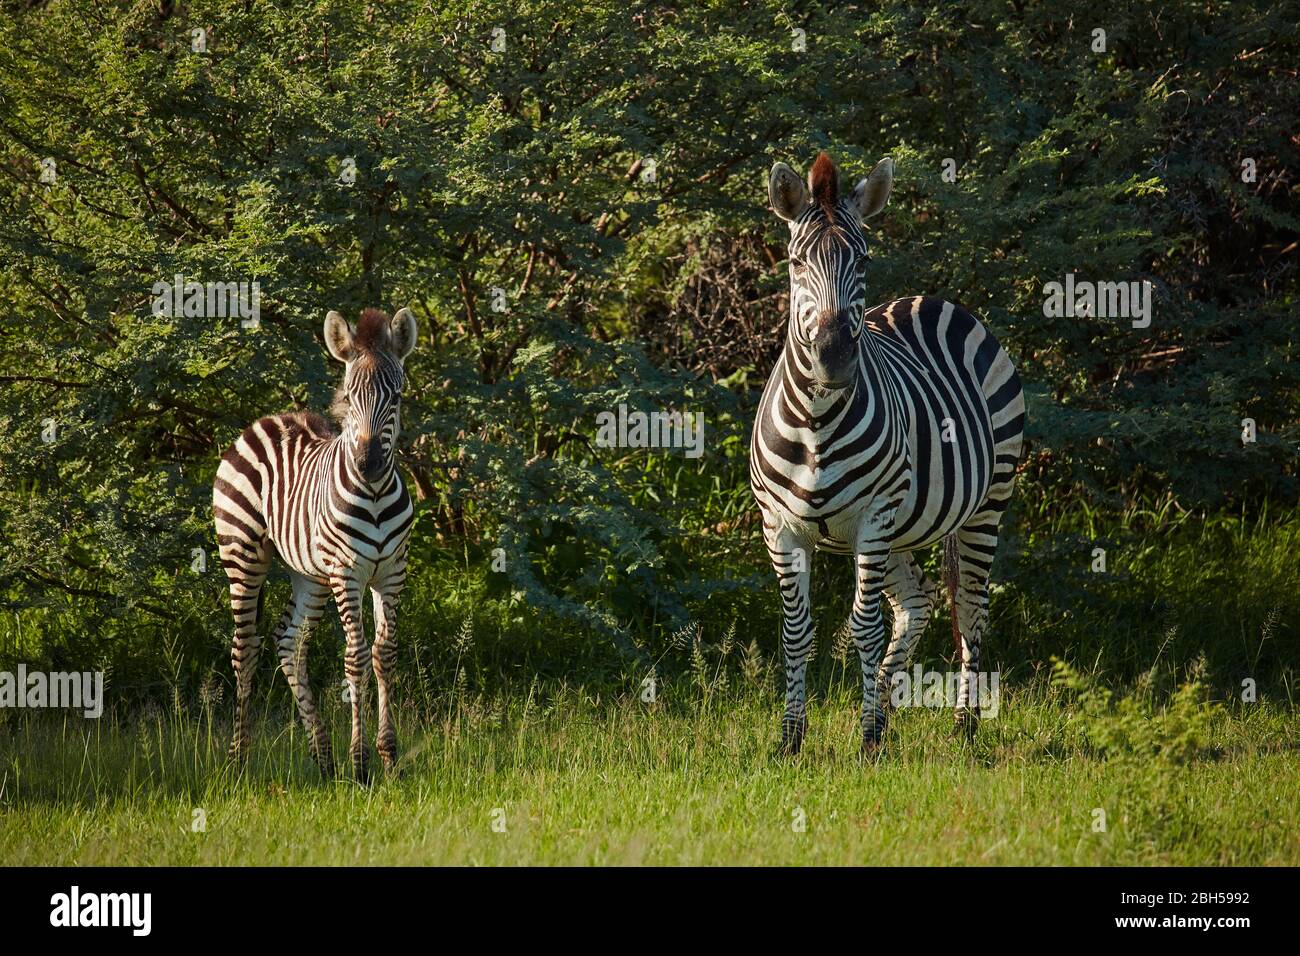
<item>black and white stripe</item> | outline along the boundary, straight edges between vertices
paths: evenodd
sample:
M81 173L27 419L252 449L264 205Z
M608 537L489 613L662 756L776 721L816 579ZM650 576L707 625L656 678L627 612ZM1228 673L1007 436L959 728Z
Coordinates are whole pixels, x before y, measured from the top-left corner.
M319 620L332 594L346 633L345 669L352 700L351 759L358 780L368 777L368 754L363 735L363 713L369 670L373 663L378 689L378 748L387 768L396 762L396 739L390 712L390 679L395 660L396 606L406 578L406 555L414 508L394 464L404 377L403 362L416 342L416 323L406 308L391 319L377 310L365 310L354 332L338 313L330 312L324 327L330 353L346 364L343 382L333 408L343 427L340 433L318 414L302 413L264 417L245 430L223 457L214 482L213 503L221 560L228 577L235 627L232 660L237 682L236 725L230 751L237 760L246 754L250 738L248 700L262 641L257 632L262 589L275 551L289 568L293 595L273 634L280 665L292 689L317 762L326 776L334 774L332 751L310 688L304 654L312 626ZM364 591L372 594L376 630L373 657L361 623Z
M886 159L846 198L840 198L836 169L823 153L814 166L807 190L789 167L777 163L768 184L773 207L790 225L791 314L786 343L760 402L751 445L751 485L762 514L765 539L781 588L787 687L782 739L786 752L798 751L806 725L804 674L814 634L809 602L811 554L814 548L855 555L856 587L849 625L863 671L863 749L875 750L885 727L888 690L931 614L937 591L910 552L948 538L958 561L953 585L962 661L957 703L958 721L971 733L979 713L973 690L988 608L988 576L1023 443L1024 400L1012 361L977 319L959 307L937 298L914 297L866 309L864 275L868 251L861 221L884 207L892 180L892 162ZM879 598L884 592L894 611L893 631L887 645Z

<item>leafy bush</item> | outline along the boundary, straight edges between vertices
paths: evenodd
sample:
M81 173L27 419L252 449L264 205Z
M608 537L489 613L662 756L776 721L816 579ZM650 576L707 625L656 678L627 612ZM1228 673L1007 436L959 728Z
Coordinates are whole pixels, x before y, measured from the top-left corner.
M1268 3L1186 3L1108 11L1077 5L886 3L869 8L815 5L795 16L774 0L745 5L576 4L539 0L458 7L323 0L309 10L268 0L96 6L57 1L18 8L0 24L0 287L7 347L0 353L0 590L22 614L5 654L85 663L120 656L157 663L167 641L188 640L177 653L213 660L229 626L220 571L195 557L213 550L207 491L219 455L244 425L263 413L325 405L337 375L318 343L324 312L411 303L421 322L400 458L418 502L414 564L428 600L450 599L442 571L484 575L483 592L514 623L535 611L635 655L702 612L773 619L765 576L746 486L747 428L784 323L783 235L766 208L764 173L777 158L803 166L826 147L852 175L888 152L898 161L897 190L877 229L869 293L878 300L926 291L979 311L1017 359L1030 397L1031 453L1008 532L1010 573L1051 549L1027 527L1089 502L1109 510L1173 496L1183 508L1294 506L1300 363L1296 361L1295 99L1283 95L1300 45L1287 10ZM699 461L592 447L596 413L619 406L704 410L708 453ZM1152 281L1160 294L1152 325L1043 315L1043 285L1072 272L1089 279ZM258 281L262 290L260 324L154 315L150 290L178 273L203 281ZM1258 442L1240 442L1244 417L1257 420ZM506 555L503 574L487 572L494 547Z
M1079 708L1072 716L1075 729L1098 751L1106 756L1178 765L1206 755L1214 720L1223 716L1223 706L1206 701L1205 667L1203 658L1193 666L1187 680L1175 689L1164 704L1158 706L1154 700L1155 668L1146 672L1132 691L1120 697L1063 661L1053 658L1053 680L1074 695Z

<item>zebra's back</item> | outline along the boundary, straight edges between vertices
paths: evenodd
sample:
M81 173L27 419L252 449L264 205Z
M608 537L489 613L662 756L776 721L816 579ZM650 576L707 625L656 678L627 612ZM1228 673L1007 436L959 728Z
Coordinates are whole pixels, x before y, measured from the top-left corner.
M292 570L321 581L327 573L313 544L323 489L327 487L329 454L338 434L325 418L308 412L263 417L247 428L221 458L213 488L213 509L223 553L231 546L249 547L268 540Z
M1021 453L1024 418L1024 400L1019 378L1008 355L978 319L959 306L942 299L918 296L892 301L869 310L865 315L866 333L872 335L901 395L908 418L907 443L913 479L898 511L891 540L894 550L905 551L931 544L965 524L997 489L1011 481Z

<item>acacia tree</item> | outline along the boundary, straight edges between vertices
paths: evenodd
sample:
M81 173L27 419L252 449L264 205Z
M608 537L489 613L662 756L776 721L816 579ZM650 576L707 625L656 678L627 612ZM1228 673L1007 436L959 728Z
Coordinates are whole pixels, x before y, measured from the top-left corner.
M739 20L722 8L697 13L541 2L482 5L468 14L416 4L319 3L308 17L292 4L216 2L177 6L49 4L0 26L3 286L11 336L4 358L5 581L28 601L59 591L97 600L108 620L125 604L169 622L190 607L201 621L220 596L220 574L194 575L195 549L209 548L208 486L216 458L247 422L272 410L323 406L334 379L317 341L325 310L412 303L428 333L410 363L411 392L401 455L422 505L424 533L502 546L509 578L533 602L620 635L634 615L679 619L698 581L673 533L683 517L634 504L611 456L589 446L595 413L623 402L641 408L726 405L720 390L652 364L618 335L624 294L644 268L647 237L684 217L702 225L725 220L740 205L736 182L756 183L770 153L813 138L829 58L852 43L847 19L815 54L795 51L776 5L752 8ZM174 277L259 284L259 323L155 314L153 286Z
M1271 498L1294 503L1300 408L1296 271L1300 221L1296 215L1297 123L1295 8L1267 3L1174 3L1159 8L977 3L883 3L857 27L858 42L877 57L845 102L868 99L873 115L844 122L822 110L842 153L864 171L886 150L896 159L896 184L867 279L872 302L917 293L945 295L982 315L1016 359L1029 394L1030 479L1062 505L1083 494L1108 502L1173 495L1184 506L1256 506ZM635 302L633 326L654 338L662 353L723 378L754 364L765 372L782 335L782 279L771 272L784 247L770 220L736 217L718 231L686 235L663 283ZM1071 274L1083 282L1151 282L1155 298L1149 326L1136 328L1127 318L1046 315L1044 287ZM1254 441L1242 442L1244 419L1254 421ZM812 152L779 157L807 165Z
M505 590L622 639L646 622L681 620L690 601L722 586L695 530L703 509L690 492L655 507L628 456L591 446L596 413L616 407L705 409L713 416L702 479L744 499L746 409L782 331L783 240L765 205L764 174L775 159L806 165L820 147L863 172L887 152L897 159L898 187L879 229L869 283L877 300L919 292L949 296L980 313L1018 359L1030 397L1031 478L1062 501L1079 489L1131 496L1169 487L1192 500L1294 498L1297 385L1294 256L1294 30L1268 3L1180 4L1105 12L989 2L807 6L794 15L774 0L745 5L486 3L442 10L409 0L381 4L218 1L174 5L47 3L0 22L0 282L6 348L0 352L0 585L15 603L58 606L107 640L147 622L225 628L219 571L195 574L196 549L211 551L207 492L217 456L244 425L265 412L325 406L335 378L318 340L325 311L412 304L427 334L412 358L401 460L420 501L419 546L505 552ZM1043 285L1072 272L1090 280L1153 280L1160 293L1152 325L1043 315ZM260 324L154 314L153 286L178 274L200 281L259 283ZM1258 442L1239 442L1244 417L1258 422ZM1255 179L1243 182L1241 159L1254 159Z

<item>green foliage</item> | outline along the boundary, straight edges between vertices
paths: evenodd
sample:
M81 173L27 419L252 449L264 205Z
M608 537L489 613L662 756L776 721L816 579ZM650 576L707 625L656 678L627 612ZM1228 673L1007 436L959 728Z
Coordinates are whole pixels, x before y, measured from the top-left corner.
M1183 505L1253 503L1270 494L1294 502L1300 411L1296 267L1296 109L1285 64L1300 54L1294 3L1180 3L1100 9L1082 4L882 3L856 30L866 61L844 55L838 76L852 87L843 112L822 107L823 137L785 158L806 169L814 146L828 145L856 177L886 152L896 159L896 186L879 228L867 281L869 302L926 292L951 298L983 317L1015 358L1029 397L1027 490L1066 503L1079 493L1112 505L1174 493ZM724 375L749 361L763 376L781 340L784 296L752 279L784 257L783 230L759 201L741 219L687 233L693 255L666 260L672 269L660 287L633 305L638 332L660 340L659 328L675 330L662 349L698 368ZM1044 286L1071 273L1082 281L1152 281L1155 299L1150 327L1137 329L1124 319L1044 316ZM718 325L764 341L720 362L695 352ZM1242 418L1258 423L1258 442L1242 444ZM1106 30L1107 53L1091 50L1098 27ZM1254 161L1255 181L1242 182L1246 158Z
M1115 618L1121 595L1135 617L1162 610L1158 593L1046 595L1032 568L1064 560L1082 538L1045 538L1039 526L1065 527L1081 499L1114 515L1156 500L1253 516L1297 499L1296 144L1294 9L1265 3L1186 3L1108 11L994 2L809 6L794 16L783 4L569 4L551 0L454 4L202 0L182 6L56 1L17 10L0 25L0 594L19 611L3 655L91 665L148 661L170 640L184 661L218 661L229 624L207 507L217 456L258 415L326 404L337 376L318 340L325 311L412 305L423 334L411 361L401 460L418 503L413 562L421 640L437 638L468 602L488 602L518 655L557 669L580 659L614 669L603 648L580 655L575 632L594 633L638 661L693 616L736 617L738 643L774 640L775 608L753 527L746 472L747 428L785 319L782 229L766 209L765 172L777 158L804 168L825 147L853 177L887 153L897 160L897 189L877 228L869 295L876 300L921 292L948 296L983 315L1017 360L1030 397L1031 452L1000 568L1019 614L1048 616L1090 600ZM704 410L708 450L701 460L592 446L595 414L618 407ZM1150 329L1111 319L1046 319L1042 287L1070 272L1091 280L1152 279L1160 293ZM200 281L258 281L261 324L153 315L152 287L178 273ZM1019 655L1042 661L1059 620L1016 632ZM1241 418L1257 420L1259 442L1242 445ZM1108 51L1091 51L1093 22L1108 32ZM498 546L507 556L503 575L486 571ZM1257 181L1241 181L1242 158L1255 160Z
M1223 717L1223 706L1206 701L1205 662L1201 658L1192 668L1188 679L1177 687L1162 706L1154 702L1155 669L1146 672L1132 691L1120 697L1060 659L1053 658L1053 679L1076 697L1079 710L1071 716L1076 729L1092 747L1107 756L1180 764L1204 755L1209 745L1214 719Z
M419 497L426 544L505 548L511 594L616 636L660 619L682 623L685 601L706 584L684 558L676 533L684 511L635 505L619 472L636 469L589 449L595 413L624 401L636 408L691 407L711 413L735 404L724 392L648 363L633 343L607 340L622 288L641 265L627 245L672 218L722 215L742 169L756 177L770 150L806 139L818 94L810 80L828 60L793 57L766 9L747 14L753 36L718 8L686 21L666 11L631 17L616 3L582 9L549 2L484 6L469 17L412 3L362 7L350 2L318 3L309 17L293 5L210 2L174 14L124 5L108 8L112 29L90 29L76 5L55 3L0 26L0 73L5 111L3 285L17 331L5 355L3 482L12 498L2 574L24 603L42 603L60 589L112 605L143 608L170 626L180 608L206 622L221 603L219 576L187 578L193 547L208 547L207 482L219 454L247 422L275 409L324 406L334 376L315 341L326 309L413 303L427 333L411 363L403 458ZM258 281L262 289L260 324L152 316L150 289L178 273L204 281ZM776 74L797 79L803 92L774 99ZM191 29L208 29L206 52L191 51ZM506 51L491 50L489 24L505 30ZM53 159L58 179L40 182L41 159ZM644 156L657 162L656 179L638 176ZM347 160L356 165L356 182L340 181ZM50 421L57 439L40 440Z
M886 757L866 766L856 756L861 697L849 686L811 710L809 742L798 761L771 757L779 708L766 681L699 686L685 681L661 685L656 704L644 703L633 682L605 696L554 681L487 695L470 688L427 710L408 693L398 714L403 769L368 788L320 783L288 701L258 716L249 764L241 771L227 761L228 710L208 701L181 713L167 707L127 716L112 711L91 726L47 714L0 712L0 858L13 865L575 864L922 865L1294 865L1298 859L1300 763L1293 759L1298 723L1294 710L1265 706L1216 722L1210 744L1226 758L1169 767L1160 804L1150 802L1152 773L1138 760L1100 760L1076 739L1048 754L1038 748L1043 729L1061 721L1060 706L1033 694L1016 695L980 729L989 751L985 760L952 738L951 712L908 707L894 715ZM346 745L348 711L335 694L320 701L337 750ZM497 807L503 809L508 837L491 828ZM194 808L206 811L206 830L192 831ZM1105 832L1093 828L1097 808L1108 810ZM792 828L794 810L804 810L806 830Z

